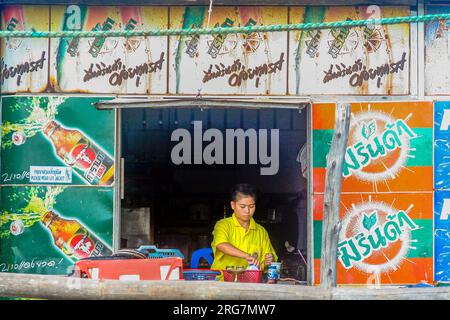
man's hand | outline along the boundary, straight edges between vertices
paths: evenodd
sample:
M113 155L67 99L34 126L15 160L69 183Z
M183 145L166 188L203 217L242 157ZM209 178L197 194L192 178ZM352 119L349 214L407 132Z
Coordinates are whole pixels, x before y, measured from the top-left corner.
M255 257L251 255L249 255L245 258L249 264L250 265L252 264L258 267L259 270L261 267L261 262Z
M266 266L270 265L273 261L274 263L274 257L272 253L269 253L265 255L265 259L264 262Z
M224 254L239 258L245 259L249 264L252 264L256 266L260 269L261 267L261 261L258 260L256 256L255 257L235 247L229 243L225 242L224 242L217 245L216 249L224 253Z

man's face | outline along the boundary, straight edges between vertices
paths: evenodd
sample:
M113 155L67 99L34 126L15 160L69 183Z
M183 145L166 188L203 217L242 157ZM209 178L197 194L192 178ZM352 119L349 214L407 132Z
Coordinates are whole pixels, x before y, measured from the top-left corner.
M234 211L235 214L237 219L246 222L250 221L255 211L256 207L255 202L253 198L249 196L238 196L236 201L231 201L231 206Z

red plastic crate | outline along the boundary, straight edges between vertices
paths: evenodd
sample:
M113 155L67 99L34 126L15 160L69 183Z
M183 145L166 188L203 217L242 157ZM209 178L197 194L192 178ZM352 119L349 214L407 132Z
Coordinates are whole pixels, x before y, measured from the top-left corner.
M237 275L237 282L248 283L261 283L262 281L263 275L263 271L261 270L246 270ZM223 273L224 277L224 281L230 282L234 282L235 278L235 274L224 269Z
M181 280L183 275L182 259L175 257L173 258L151 259L113 259L95 260L85 259L76 262L74 267L75 275L82 278L120 280Z

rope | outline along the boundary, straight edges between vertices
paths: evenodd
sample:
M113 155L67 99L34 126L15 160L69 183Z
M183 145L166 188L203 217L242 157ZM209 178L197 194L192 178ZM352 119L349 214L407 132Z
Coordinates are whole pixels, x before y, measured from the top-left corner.
M377 24L381 25L431 21L436 20L450 20L450 14L432 14L428 15L376 19L339 21L335 22L285 24L261 26L233 27L200 28L153 30L119 30L97 31L37 31L33 29L30 31L0 31L0 38L44 38L81 37L85 38L90 37L124 37L147 36L174 36L178 35L182 36L195 35L218 34L230 34L260 32L274 32L331 28L349 28Z

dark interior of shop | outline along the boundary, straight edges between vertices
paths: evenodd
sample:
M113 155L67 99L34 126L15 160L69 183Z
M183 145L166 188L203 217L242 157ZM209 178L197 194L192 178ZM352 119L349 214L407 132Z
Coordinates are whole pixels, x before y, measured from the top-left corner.
M147 244L155 244L159 248L177 248L185 255L184 263L189 267L192 253L197 249L210 247L214 225L218 220L232 215L228 194L235 183L250 183L256 186L259 193L254 219L268 231L272 243L284 267L281 272L286 276L300 280L306 280L306 268L303 257L307 260L306 253L306 180L302 175L300 162L298 157L300 149L306 143L306 109L201 109L197 108L169 109L136 108L122 110L122 157L124 161L124 195L121 213L121 247L134 248ZM205 164L205 159L200 159L201 164L194 164L195 142L194 121L202 126L203 133L213 127L223 133L224 160L229 149L225 147L225 129L254 129L258 134L260 129L267 129L269 154L276 137L271 136L271 129L279 129L279 143L278 172L272 175L261 175L261 168L270 166L262 164L259 157L256 164L249 164L250 139L246 140L245 164L236 164L237 148L233 164ZM181 128L186 129L191 134L192 154L191 164L176 164L172 152L180 140L170 141L174 131ZM207 267L206 260L201 259L199 267ZM203 141L202 149L211 142ZM276 162L274 154L271 163Z

